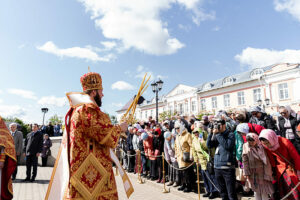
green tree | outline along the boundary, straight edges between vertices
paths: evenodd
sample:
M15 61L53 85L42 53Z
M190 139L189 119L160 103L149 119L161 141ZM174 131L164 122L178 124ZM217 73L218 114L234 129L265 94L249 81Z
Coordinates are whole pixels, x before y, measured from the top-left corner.
M113 115L110 116L110 117L112 124L117 124L118 122L117 117Z
M171 119L172 117L172 113L169 111L165 111L159 114L159 121L162 122L163 121L167 118ZM176 116L176 113L175 114Z
M199 120L202 120L202 117L205 115L209 116L207 115L213 115L213 113L210 113L205 111L203 112L202 112L196 116Z
M50 117L49 122L51 122L53 125L57 123L60 124L62 124L63 120L62 122L62 117L59 117L56 113L54 116Z
M18 124L20 126L19 130L22 131L24 137L26 137L29 132L31 131L31 127L27 124L24 123L21 119L17 118L3 118L5 122L12 123L13 123L13 122Z

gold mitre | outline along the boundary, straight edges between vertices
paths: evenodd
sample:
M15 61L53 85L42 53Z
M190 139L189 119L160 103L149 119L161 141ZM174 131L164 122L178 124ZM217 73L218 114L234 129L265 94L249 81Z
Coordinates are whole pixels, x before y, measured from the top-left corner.
M85 74L80 78L80 81L84 92L85 91L92 90L103 89L102 84L102 79L99 73L93 72L89 72Z

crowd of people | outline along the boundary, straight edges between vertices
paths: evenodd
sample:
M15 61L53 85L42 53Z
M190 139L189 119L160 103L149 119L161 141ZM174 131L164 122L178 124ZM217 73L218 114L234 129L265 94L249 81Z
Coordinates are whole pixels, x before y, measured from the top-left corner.
M120 159L125 169L130 173L140 173L142 177L160 183L167 182L168 186L178 187L178 191L189 192L197 192L197 179L196 162L200 168L200 172L206 192L203 196L212 199L219 197L225 200L236 200L238 192L244 195L254 195L257 200L264 199L299 199L300 191L299 181L300 177L300 139L300 116L288 106L279 107L280 115L270 116L258 105L248 110L244 109L229 112L220 111L215 115L207 115L198 120L195 116L176 116L158 123L150 117L147 122L138 122L129 126L126 135L122 135L118 146ZM164 180L163 173L163 161L165 165L166 176Z

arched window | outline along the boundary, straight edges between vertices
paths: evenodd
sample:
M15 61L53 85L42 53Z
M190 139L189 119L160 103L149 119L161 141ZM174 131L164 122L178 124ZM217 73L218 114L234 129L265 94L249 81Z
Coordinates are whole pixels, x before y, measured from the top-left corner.
M223 79L223 85L228 85L232 83L233 83L234 79L231 77L227 77Z
M263 69L259 68L255 69L251 72L251 78L258 78L262 76L264 72Z
M211 83L206 83L203 88L205 90L211 89L212 85Z

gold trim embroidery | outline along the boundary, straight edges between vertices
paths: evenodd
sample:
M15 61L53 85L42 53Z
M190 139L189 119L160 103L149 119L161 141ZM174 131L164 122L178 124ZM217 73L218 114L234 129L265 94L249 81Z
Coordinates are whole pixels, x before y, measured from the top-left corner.
M85 199L91 200L95 200L99 197L101 193L100 192L103 188L103 186L109 177L110 174L109 174L103 166L93 154L94 153L90 153L89 155L81 165L72 177L71 176L70 182L76 189L84 198ZM102 176L102 177L95 187L91 193L82 182L81 178L82 176L87 170L90 166L93 166Z

